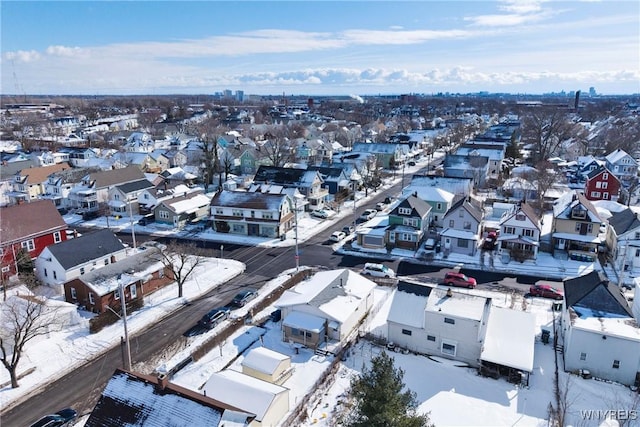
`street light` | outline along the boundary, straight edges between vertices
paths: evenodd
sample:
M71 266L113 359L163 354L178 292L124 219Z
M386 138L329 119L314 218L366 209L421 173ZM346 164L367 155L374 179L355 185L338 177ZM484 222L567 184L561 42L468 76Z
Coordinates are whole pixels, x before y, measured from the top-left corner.
M123 321L124 329L125 356L124 363L124 369L130 372L131 368L131 358L129 338L128 332L127 321L126 303L125 298L124 286L121 279L121 275L119 275L118 280L119 290L121 302L121 307L123 315L122 317Z
M295 240L295 253L294 257L295 257L296 272L300 271L299 270L299 257L298 234L298 200L304 197L299 194L294 194L294 220L295 232L294 236Z

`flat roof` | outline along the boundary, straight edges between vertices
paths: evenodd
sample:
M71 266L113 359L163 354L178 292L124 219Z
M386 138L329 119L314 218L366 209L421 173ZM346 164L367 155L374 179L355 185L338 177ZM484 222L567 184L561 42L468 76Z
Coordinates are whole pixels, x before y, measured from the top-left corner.
M517 369L531 373L533 371L534 349L536 326L535 316L531 313L493 306L490 311L484 343L480 358L485 361Z

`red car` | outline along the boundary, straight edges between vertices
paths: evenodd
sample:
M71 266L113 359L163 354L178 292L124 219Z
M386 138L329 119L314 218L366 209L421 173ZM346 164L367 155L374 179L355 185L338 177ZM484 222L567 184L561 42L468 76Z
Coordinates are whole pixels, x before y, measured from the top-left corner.
M450 286L461 287L465 287L471 289L476 287L477 283L475 278L469 277L464 274L460 273L452 272L448 272L445 276L444 281L445 285Z
M537 296L546 298L550 298L554 299L559 300L563 299L563 293L549 285L542 284L540 285L531 285L529 294L532 296Z

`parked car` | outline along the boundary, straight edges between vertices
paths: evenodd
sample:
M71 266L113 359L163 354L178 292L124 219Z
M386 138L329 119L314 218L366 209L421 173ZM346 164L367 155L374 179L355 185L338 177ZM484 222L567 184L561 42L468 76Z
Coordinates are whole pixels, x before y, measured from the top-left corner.
M375 263L366 263L362 271L362 274L371 276L389 278L395 278L395 272L391 269L383 264Z
M555 288L549 285L545 284L541 284L535 285L530 286L529 294L532 296L537 296L541 297L554 299L559 300L563 299L563 293Z
M351 234L354 230L354 226L352 225L347 225L349 226L344 226L342 229L343 232L348 235L349 234Z
M257 297L257 292L252 289L247 289L249 290L244 290L235 295L232 301L231 305L235 307L241 307L251 300Z
M373 218L377 215L377 211L374 209L367 209L360 215L360 219L364 221L367 221L372 219Z
M338 242L345 238L346 236L346 234L342 231L337 231L333 232L329 239L330 240L333 242Z
M155 215L153 214L147 214L149 215L144 215L139 221L138 219L138 224L142 226L145 226L155 221Z
M84 211L82 214L82 219L85 221L95 219L99 217L100 216L98 211L94 210L92 211Z
M482 249L487 250L491 250L495 249L497 241L497 233L495 232L489 232L487 236L484 239L482 245Z
M428 238L425 243L424 245L424 249L427 251L435 251L436 247L436 240L432 238Z
M464 274L455 272L449 272L445 274L444 282L446 286L450 286L471 288L470 289L477 287L477 283L475 278L469 277Z
M408 166L416 166L416 162L414 161L410 161L406 164L408 164Z
M76 419L77 413L74 409L70 408L66 408L59 411L54 414L47 415L43 417L31 425L31 427L56 427L70 425L70 423Z
M314 210L310 212L310 215L314 217L324 219L328 218L328 214L325 210L317 209L319 210Z
M390 197L386 197L383 202L384 203L388 205L389 204L393 201L392 200Z
M230 314L230 309L227 307L218 307L213 309L206 314L200 319L199 324L204 327L208 329L212 329L216 326L221 322L228 318Z
M272 322L278 322L280 321L282 316L282 312L281 309L276 309L275 311L271 312L269 317Z
M377 211L381 211L385 209L387 205L382 202L378 202L376 205L376 209Z

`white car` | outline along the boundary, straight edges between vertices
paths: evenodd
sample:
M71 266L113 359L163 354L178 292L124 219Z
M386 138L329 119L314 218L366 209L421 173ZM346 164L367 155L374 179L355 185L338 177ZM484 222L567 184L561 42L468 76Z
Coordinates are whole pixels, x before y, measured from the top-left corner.
M360 215L360 219L364 221L367 221L372 219L377 215L377 211L374 209L367 209Z
M334 242L338 242L345 238L346 236L345 232L341 231L337 231L333 232L329 239L330 240Z
M395 273L393 270L382 264L376 263L366 263L362 271L362 274L376 277L395 278Z

